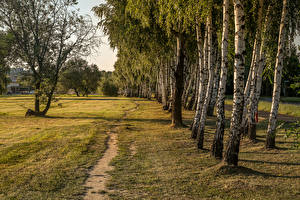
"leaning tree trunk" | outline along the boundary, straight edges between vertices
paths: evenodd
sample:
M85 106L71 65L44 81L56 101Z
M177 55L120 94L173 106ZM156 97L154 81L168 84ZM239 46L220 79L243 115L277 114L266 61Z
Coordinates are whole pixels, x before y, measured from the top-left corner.
M224 0L223 5L223 24L222 43L221 52L222 50L221 68L220 81L218 93L217 108L217 115L216 130L211 150L212 155L216 158L218 159L222 159L223 149L223 141L225 125L225 100L226 84L227 80L228 62L228 42L229 20L229 0Z
M200 120L200 124L197 135L197 139L198 143L197 144L199 149L203 149L204 137L205 125L207 117L207 112L209 104L211 97L211 93L213 88L214 74L214 65L213 60L215 55L213 54L212 47L212 20L211 11L209 15L207 18L207 40L208 45L207 49L208 58L209 78L206 91L204 103L202 107L201 117Z
M197 29L196 27L197 37L197 42L199 65L199 77L200 81L199 82L197 102L197 106L192 126L191 138L196 139L197 137L200 121L202 110L202 106L203 106L206 89L206 85L205 87L207 76L207 69L206 71L207 65L207 28L205 32L204 44L202 45L202 37L200 25L201 27L201 25L197 23ZM203 51L202 53L202 48L203 46Z
M179 127L183 126L182 117L182 98L184 83L184 40L182 35L178 35L180 36L177 36L177 60L175 74L175 84L173 101L172 110L172 126L175 127Z
M278 44L278 49L276 59L275 69L274 84L272 102L271 110L269 118L269 119L266 142L266 148L275 148L276 124L279 105L281 87L281 83L283 64L283 58L285 38L286 21L287 9L287 0L283 0L283 6L281 19Z
M244 93L243 91L244 87L245 53L245 42L244 37L245 21L244 8L243 4L241 0L234 0L234 7L235 29L235 49L234 72L234 88L233 107L231 121L230 133L228 145L224 157L224 164L232 166L232 165L237 166L238 164L238 158L240 142L241 132L241 126L243 111L244 97Z
M257 28L256 37L256 42L257 40L256 46L255 59L254 61L253 74L250 85L250 87L249 106L247 106L247 112L248 132L248 138L254 142L256 141L256 130L255 111L256 113L255 106L255 101L257 93L256 91L257 77L258 70L259 66L261 41L262 18L263 6L264 0L259 0L258 24Z

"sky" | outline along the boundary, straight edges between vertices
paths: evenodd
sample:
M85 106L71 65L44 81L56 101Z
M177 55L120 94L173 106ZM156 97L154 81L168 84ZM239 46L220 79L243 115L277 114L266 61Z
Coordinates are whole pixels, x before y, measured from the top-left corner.
M101 36L101 40L102 42L99 48L95 50L98 51L90 56L86 59L91 63L96 64L99 68L101 70L109 71L113 71L114 69L113 65L117 59L116 57L117 51L110 48L109 43L106 36L101 32L99 30L99 35ZM78 0L79 4L77 6L80 10L80 14L83 15L89 15L91 16L94 23L97 24L98 20L97 18L91 10L93 7L105 2L105 0Z

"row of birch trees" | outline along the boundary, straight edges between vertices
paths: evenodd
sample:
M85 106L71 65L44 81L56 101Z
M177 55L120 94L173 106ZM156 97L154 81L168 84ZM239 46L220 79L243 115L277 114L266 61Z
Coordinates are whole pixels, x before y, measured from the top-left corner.
M217 117L215 134L211 150L212 155L218 159L223 159L226 165L237 165L240 142L242 135L247 136L255 142L256 136L256 120L264 73L266 69L274 71L274 78L272 104L267 132L266 148L275 148L276 117L278 112L281 88L282 73L285 59L293 46L294 38L299 27L300 1L286 0L184 0L107 0L104 4L95 7L94 11L99 18L99 25L108 37L112 47L118 49L118 60L115 65L114 78L118 83L122 93L127 96L137 96L150 98L154 94L158 101L162 103L163 109L171 111L172 127L179 127L184 126L182 118L182 108L194 110L195 114L191 128L191 137L196 140L199 149L203 149L207 116L213 115L215 107ZM233 86L233 104L228 143L224 153L225 108L226 90L229 84Z

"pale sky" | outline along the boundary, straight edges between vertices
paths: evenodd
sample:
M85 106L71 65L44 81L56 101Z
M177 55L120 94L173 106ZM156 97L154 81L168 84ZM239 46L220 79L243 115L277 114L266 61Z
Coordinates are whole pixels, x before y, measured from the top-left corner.
M109 71L113 71L114 69L113 65L117 59L116 56L117 51L110 48L109 43L106 36L104 36L99 30L99 34L101 37L102 43L98 49L97 48L97 53L93 54L86 59L91 63L97 64L97 65L100 69L101 70ZM93 7L105 2L105 0L78 0L79 3L77 7L80 8L80 14L83 15L90 15L92 18L94 23L97 24L98 20L97 18L91 10Z

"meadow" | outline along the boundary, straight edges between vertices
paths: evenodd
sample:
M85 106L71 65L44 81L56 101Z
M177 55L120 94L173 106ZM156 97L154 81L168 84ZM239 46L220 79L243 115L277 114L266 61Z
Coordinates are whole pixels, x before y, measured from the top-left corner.
M102 156L106 149L109 130L117 127L118 141L118 155L111 163L115 168L110 173L112 178L107 184L110 199L300 199L300 151L294 147L294 142L292 138L285 138L285 126L281 126L277 135L277 149L273 150L264 149L267 119L261 117L258 126L258 139L255 144L244 138L241 143L239 168L229 171L219 168L219 161L211 157L209 151L213 136L215 125L215 117L210 117L207 122L205 141L205 150L197 150L195 141L190 138L190 132L188 128L170 128L170 113L162 110L161 105L156 102L142 99L117 98L96 96L87 98L67 97L59 97L59 101L54 103L46 118L32 117L24 118L25 110L33 105L32 97L0 97L0 199L82 199L86 190L83 186L89 171ZM184 110L184 123L188 125L193 117L193 112ZM294 112L282 114L298 117L299 105L289 105ZM226 111L227 125L225 140L226 142L230 115L230 111ZM268 106L268 102L262 102L260 109Z

